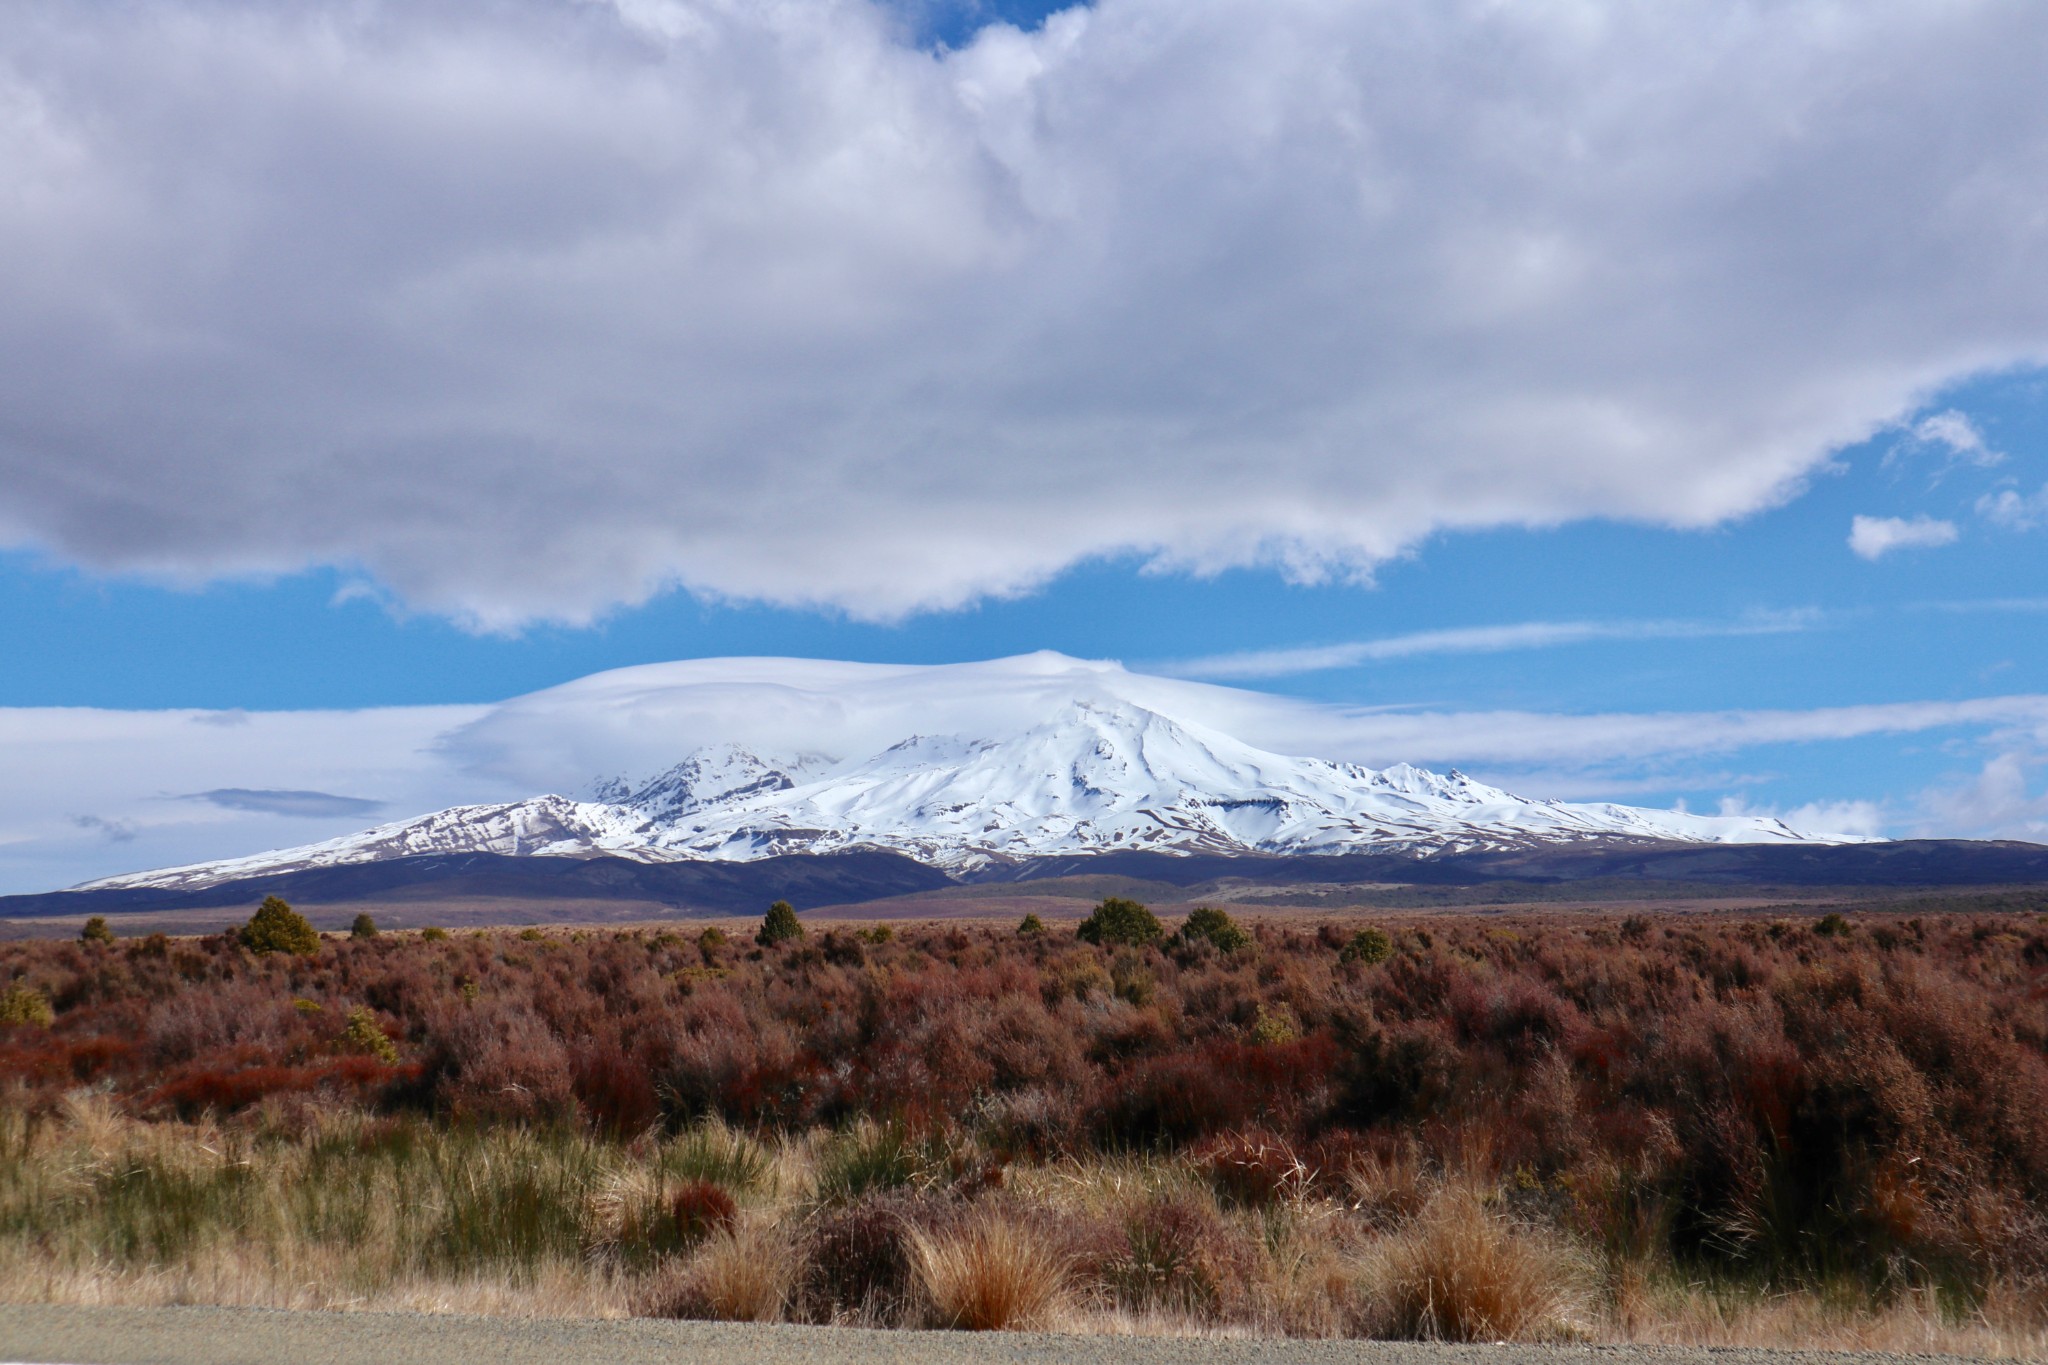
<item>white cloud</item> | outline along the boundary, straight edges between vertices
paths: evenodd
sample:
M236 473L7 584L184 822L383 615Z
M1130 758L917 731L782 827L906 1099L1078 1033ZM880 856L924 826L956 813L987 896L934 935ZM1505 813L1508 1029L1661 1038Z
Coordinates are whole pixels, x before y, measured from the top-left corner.
M1921 795L1918 831L1931 837L1960 831L1979 837L2048 842L2048 794L2029 791L2028 770L2041 765L2037 750L2008 749L1993 756L1972 776L1932 787Z
M1721 816L1777 818L1795 830L1819 835L1876 838L1890 836L1894 824L1880 804L1874 801L1858 800L1809 802L1790 809L1753 805L1741 796L1724 797L1717 805Z
M1918 445L1938 447L1945 451L1948 465L1967 464L1988 468L2004 462L2005 455L1989 446L1982 433L1969 416L1957 410L1949 409L1924 417L1912 425L1910 435Z
M1899 549L1941 547L1955 542L1959 535L1953 522L1918 516L1911 519L1857 515L1853 519L1848 543L1853 552L1864 559L1874 561L1886 554Z
M1218 678L1269 678L1347 667L1383 660L1449 653L1487 653L1562 646L1605 640L1700 638L1787 633L1811 628L1821 619L1816 611L1758 612L1732 621L1674 620L1531 622L1479 627L1451 628L1323 646L1233 652L1169 664L1160 670L1175 676Z
M2048 696L2032 695L1817 709L1569 715L1502 711L1398 710L1336 706L1217 685L1128 672L1114 664L1041 654L983 663L919 666L776 659L710 659L615 670L494 705L283 713L0 709L0 893L45 890L115 873L257 852L352 832L370 819L330 793L372 793L390 820L467 802L509 800L550 791L583 794L599 776L647 776L708 742L734 741L772 752L806 750L859 759L911 735L1029 729L1073 697L1120 697L1275 751L1385 765L1396 761L1467 766L1540 796L1615 797L1641 790L1745 786L1742 774L1683 774L1679 765L1766 745L1819 744L1891 735L1981 736L2004 754L2048 749ZM1927 800L1916 820L1930 833L1959 834L2029 827L2024 784L2016 798L2006 789ZM1789 823L1858 833L1859 803L1784 812Z
M1698 528L1777 503L1834 448L1881 430L1956 375L2040 357L2048 341L2038 167L2048 147L2038 15L1989 0L1606 6L1327 0L1113 0L936 56L904 45L897 19L861 2L145 0L118 6L15 0L0 29L0 540L99 568L191 578L335 563L418 607L500 627L543 616L576 621L671 586L884 615L1025 589L1084 557L1121 551L1195 571L1261 561L1303 576L1360 574L1438 530L1608 517Z
M1982 496L1975 505L1978 513L1994 524L2014 531L2027 531L2048 523L2048 484L2030 497L2010 488Z

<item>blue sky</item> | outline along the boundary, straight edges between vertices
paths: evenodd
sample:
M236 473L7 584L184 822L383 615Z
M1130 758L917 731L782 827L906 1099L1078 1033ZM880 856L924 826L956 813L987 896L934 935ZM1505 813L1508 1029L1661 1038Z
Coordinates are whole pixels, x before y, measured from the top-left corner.
M1045 4L586 5L424 6L146 0L126 22L48 2L1 21L1 144L24 189L0 223L0 723L0 759L29 774L117 761L63 753L47 708L271 712L480 706L620 665L730 654L939 664L1047 649L1334 704L1435 717L1418 753L1541 795L1800 811L1884 833L2048 835L2036 701L1980 713L1953 704L2048 695L2048 279L2037 176L2048 128L2035 88L2042 29L1993 5L1874 4L1821 37L1798 3L1741 26L1716 4L1550 10L1122 0L1053 15ZM16 781L22 811L58 804L59 834L0 808L0 885L124 867L138 802L213 785L298 791L306 772L187 780L170 769L53 794ZM280 817L274 826L205 827L150 858L338 832ZM1695 738L1630 747L1584 737L1658 715ZM1924 707L1905 720L1846 717L1869 706Z

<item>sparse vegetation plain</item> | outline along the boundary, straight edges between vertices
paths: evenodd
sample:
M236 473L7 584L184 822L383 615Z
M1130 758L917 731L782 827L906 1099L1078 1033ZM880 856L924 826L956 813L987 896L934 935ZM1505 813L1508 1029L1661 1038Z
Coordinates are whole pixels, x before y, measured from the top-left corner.
M1376 923L1211 913L1161 925L1116 905L1093 944L1071 923L818 924L800 937L687 927L316 937L260 952L239 933L0 943L0 1298L28 1301L415 1307L521 1313L686 1315L880 1325L1889 1347L2037 1356L2048 1349L2048 923L2028 913L1676 919L1654 915L1393 916Z

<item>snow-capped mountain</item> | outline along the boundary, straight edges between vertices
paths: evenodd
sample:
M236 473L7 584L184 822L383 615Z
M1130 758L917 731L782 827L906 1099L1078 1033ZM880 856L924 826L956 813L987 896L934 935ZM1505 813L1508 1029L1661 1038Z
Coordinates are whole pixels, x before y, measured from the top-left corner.
M243 877L426 853L478 852L581 857L612 855L648 861L737 860L865 847L893 850L957 872L1038 856L1135 849L1174 853L1461 853L1594 839L1747 843L1843 840L1795 831L1778 820L1524 799L1452 771L1447 776L1402 764L1383 769L1273 753L1111 694L1072 697L1037 724L1007 733L914 735L868 756L839 761L819 754L766 755L729 742L702 748L643 782L607 779L586 802L550 795L508 804L459 807L301 848L94 881L85 888L197 888Z

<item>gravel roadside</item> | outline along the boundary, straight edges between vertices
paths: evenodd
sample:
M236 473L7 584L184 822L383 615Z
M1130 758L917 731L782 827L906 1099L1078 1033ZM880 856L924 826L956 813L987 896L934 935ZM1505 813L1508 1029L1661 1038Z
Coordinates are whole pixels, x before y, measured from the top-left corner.
M1394 1343L915 1332L644 1320L515 1319L374 1312L313 1313L205 1307L141 1308L0 1305L0 1361L100 1365L440 1365L472 1361L495 1365L633 1365L701 1361L735 1365L994 1365L998 1362L1022 1365L1330 1365L1671 1365L1884 1365L1888 1362L1953 1360L1957 1357L1656 1347L1442 1346Z

